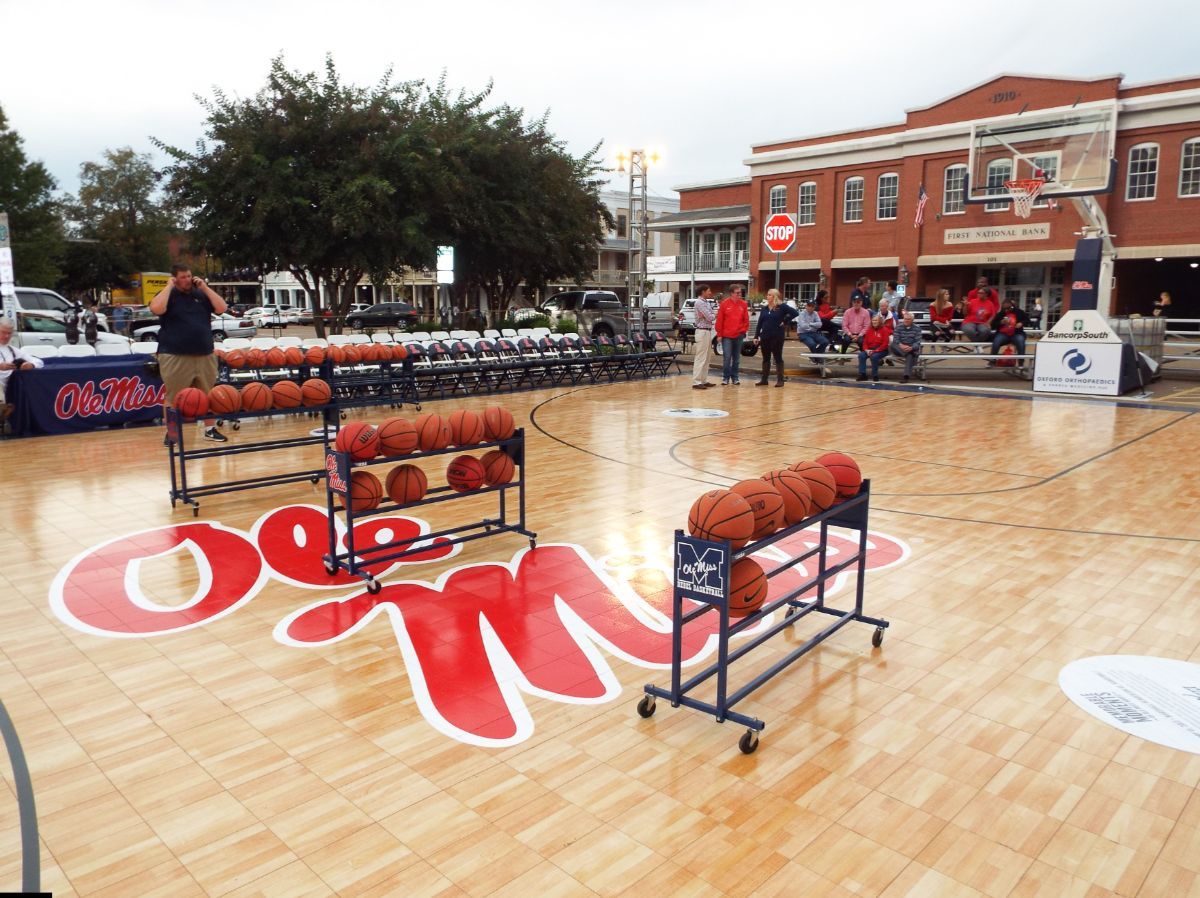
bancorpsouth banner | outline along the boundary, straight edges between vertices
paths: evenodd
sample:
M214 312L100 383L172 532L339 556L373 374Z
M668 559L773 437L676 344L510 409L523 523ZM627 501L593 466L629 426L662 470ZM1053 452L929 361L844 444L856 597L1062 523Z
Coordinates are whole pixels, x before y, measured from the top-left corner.
M1119 396L1122 343L1082 342L1076 344L1046 340L1037 343L1035 354L1034 391L1047 392Z

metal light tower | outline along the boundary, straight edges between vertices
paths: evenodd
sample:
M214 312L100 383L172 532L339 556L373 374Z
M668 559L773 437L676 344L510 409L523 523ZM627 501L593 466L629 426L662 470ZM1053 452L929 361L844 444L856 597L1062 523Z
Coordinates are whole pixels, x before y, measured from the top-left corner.
M662 157L659 150L634 149L617 151L616 158L619 172L629 171L628 207L627 290L628 301L627 336L634 330L634 320L641 322L644 296L643 292L647 277L648 232L647 185L647 169L652 164L657 164Z

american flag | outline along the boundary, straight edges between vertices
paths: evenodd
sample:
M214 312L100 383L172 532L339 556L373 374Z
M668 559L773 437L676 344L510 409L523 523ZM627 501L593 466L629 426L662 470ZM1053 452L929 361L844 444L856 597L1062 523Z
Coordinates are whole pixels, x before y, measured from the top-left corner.
M914 228L919 228L923 225L925 208L928 198L928 196L923 184L921 184L919 189L918 200L914 222Z

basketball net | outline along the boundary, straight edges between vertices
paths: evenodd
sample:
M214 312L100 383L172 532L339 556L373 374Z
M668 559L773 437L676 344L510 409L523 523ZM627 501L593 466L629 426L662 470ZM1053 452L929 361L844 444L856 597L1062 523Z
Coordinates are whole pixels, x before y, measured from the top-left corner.
M1013 202L1016 215L1022 218L1029 218L1035 203L1046 183L1045 177L1034 177L1036 178L1008 180L1004 182L1004 186L1008 191Z

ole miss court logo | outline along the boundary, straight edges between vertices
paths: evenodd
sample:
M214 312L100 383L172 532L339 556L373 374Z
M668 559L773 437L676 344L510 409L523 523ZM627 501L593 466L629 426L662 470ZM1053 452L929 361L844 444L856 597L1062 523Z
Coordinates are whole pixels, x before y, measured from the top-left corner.
M365 547L398 540L420 550L402 561L371 562L370 548L360 553L366 569L385 585L377 595L367 593L361 580L339 570L330 576L323 567L329 528L323 507L293 504L268 512L248 532L206 521L175 524L123 535L93 546L73 559L55 576L49 602L60 620L83 633L106 638L156 638L165 640L237 613L270 583L296 597L296 609L277 622L272 635L282 648L318 651L341 641L370 638L358 633L381 616L390 626L417 705L429 724L454 740L485 747L509 746L530 738L535 725L525 698L531 696L567 703L596 704L614 701L622 692L607 658L616 657L648 670L669 668L671 653L671 586L668 560L594 558L583 546L551 543L516 552L509 561L456 566L429 580L420 576L422 566L452 558L459 548L433 537L426 521L402 516L377 515L355 525L355 545ZM161 605L142 592L142 565L177 555L195 565L197 584L174 605ZM685 664L695 664L715 651L718 615L707 613L685 628L681 645ZM869 532L867 569L878 571L906 560L909 547L893 537ZM757 557L767 570L816 546L818 534L805 531L762 551ZM795 587L814 572L800 563L769 581L772 596ZM855 552L858 540L828 531L832 563ZM826 593L833 594L846 583L843 574Z
M60 421L78 417L85 418L100 415L134 411L161 406L164 402L165 386L148 384L135 376L108 378L100 381L97 388L90 380L82 384L71 382L63 385L57 393L54 404L55 415Z

